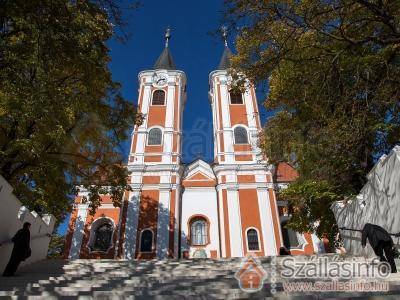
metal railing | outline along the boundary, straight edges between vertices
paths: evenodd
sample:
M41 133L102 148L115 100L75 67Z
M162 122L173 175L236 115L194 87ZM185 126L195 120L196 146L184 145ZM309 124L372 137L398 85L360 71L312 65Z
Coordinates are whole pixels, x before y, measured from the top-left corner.
M343 227L339 227L339 230L344 230L351 231L362 232L362 230L358 229L354 229ZM387 233L392 236L398 237L400 236L400 232L398 233Z

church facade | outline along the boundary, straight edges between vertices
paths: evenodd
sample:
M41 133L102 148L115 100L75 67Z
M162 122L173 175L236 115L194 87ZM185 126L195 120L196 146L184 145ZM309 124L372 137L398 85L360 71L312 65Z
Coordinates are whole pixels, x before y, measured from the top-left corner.
M286 178L274 179L275 169L267 163L258 147L257 139L261 128L255 89L251 83L247 84L244 91L231 89L232 79L227 72L231 52L226 43L219 66L209 74L209 100L212 110L214 149L214 160L211 164L199 158L188 164L182 163L182 123L186 97L186 77L184 72L177 69L168 48L168 35L166 46L152 69L140 72L138 76L139 82L138 110L146 116L142 124L134 126L128 163L129 179L132 190L125 193L122 207L114 207L109 196L103 196L101 205L94 216L88 214L88 205L80 202L87 192L82 190L76 198L66 239L65 256L70 259L83 258L113 258L136 259L194 258L198 257L217 258L242 257L249 253L261 256L278 255L280 247L285 246L285 231L280 225L284 215L275 194L276 185L284 182ZM305 233L303 241L294 246L294 254L311 254L318 251L318 240ZM291 173L284 170L282 174ZM283 167L291 169L289 165Z

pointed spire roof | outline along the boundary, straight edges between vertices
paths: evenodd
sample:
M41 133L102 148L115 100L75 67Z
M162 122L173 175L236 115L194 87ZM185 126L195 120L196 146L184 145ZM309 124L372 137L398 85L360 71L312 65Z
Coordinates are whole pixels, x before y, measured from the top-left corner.
M225 70L229 68L231 66L230 59L232 56L233 55L232 52L228 46L227 37L228 33L227 32L227 28L228 27L224 26L221 28L223 39L224 37L224 44L225 46L224 51L221 58L218 66L218 70Z
M231 66L230 59L232 56L233 55L232 52L228 46L225 46L225 48L218 66L218 70L225 70L227 69Z
M166 40L164 49L160 56L158 58L153 67L155 69L160 69L175 70L176 66L173 59L170 51L169 50L169 40L171 37L169 28L167 28L165 35L165 40Z

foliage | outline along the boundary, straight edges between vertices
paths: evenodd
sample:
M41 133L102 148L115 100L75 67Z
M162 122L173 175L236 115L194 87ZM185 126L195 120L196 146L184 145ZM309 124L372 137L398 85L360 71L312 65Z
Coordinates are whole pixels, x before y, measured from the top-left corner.
M292 184L286 189L279 193L279 197L289 201L289 212L292 216L287 225L289 227L299 232L314 232L320 237L328 237L329 241L334 241L337 230L333 213L330 208L334 201L342 200L342 195L326 181L314 181L308 180L303 182L296 182Z
M77 193L76 185L90 190L88 198L93 213L99 203L99 194L110 192L115 205L119 205L123 192L127 187L127 171L124 166L120 143L129 137L129 128L136 122L141 122L141 116L136 113L136 108L120 94L120 85L112 79L108 65L110 57L106 42L114 35L112 20L121 21L116 2L111 0L88 1L50 0L2 0L0 13L0 174L13 185L15 193L25 205L38 211L54 214L60 222L70 207L71 197Z
M56 233L52 235L49 246L48 253L48 258L61 258L63 254L64 250L65 242L65 237Z
M272 0L268 1L226 0L227 15L234 24L242 26L237 39L238 54L232 60L234 70L241 72L256 83L269 79L270 89L265 102L266 109L277 112L266 124L261 145L268 158L273 162L285 160L296 166L300 174L299 185L294 188L301 195L307 196L308 180L323 186L327 185L342 197L357 193L365 182L365 177L379 156L389 151L400 139L400 1L352 0L316 1ZM300 214L295 217L305 231L308 218ZM319 211L325 210L326 204L322 200ZM319 213L315 217L325 217ZM302 183L305 190L300 189Z

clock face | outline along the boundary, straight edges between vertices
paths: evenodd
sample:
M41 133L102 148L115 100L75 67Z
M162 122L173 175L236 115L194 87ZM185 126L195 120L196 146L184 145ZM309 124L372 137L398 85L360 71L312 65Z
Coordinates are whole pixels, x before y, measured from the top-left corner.
M162 85L166 84L167 80L165 77L162 77L158 78L156 82L158 85Z
M153 83L158 86L162 86L166 84L167 82L167 77L165 75L161 74L158 74L153 77Z

